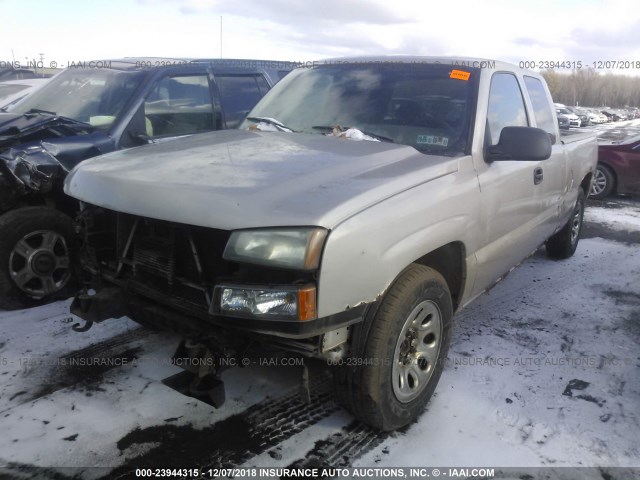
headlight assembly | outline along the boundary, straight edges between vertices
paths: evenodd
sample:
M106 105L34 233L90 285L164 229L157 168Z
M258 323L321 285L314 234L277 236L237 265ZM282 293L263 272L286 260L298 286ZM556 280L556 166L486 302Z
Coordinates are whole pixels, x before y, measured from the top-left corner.
M272 287L237 285L221 285L216 287L215 296L216 300L212 305L211 313L234 317L252 318L274 320L295 320L304 321L316 319L316 290L314 286L309 285L297 287L291 286Z
M245 230L234 231L231 236L226 246L223 256L226 260L276 267L303 270L313 270L318 268L322 250L328 231L322 228L284 228Z

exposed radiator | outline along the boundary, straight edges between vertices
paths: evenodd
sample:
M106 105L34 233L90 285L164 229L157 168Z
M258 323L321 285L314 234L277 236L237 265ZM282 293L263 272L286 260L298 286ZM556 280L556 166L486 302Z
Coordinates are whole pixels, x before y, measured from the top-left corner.
M169 285L173 285L175 277L176 263L175 244L168 240L149 238L134 239L133 250L133 262L134 276L140 268L148 272L162 277L166 279Z

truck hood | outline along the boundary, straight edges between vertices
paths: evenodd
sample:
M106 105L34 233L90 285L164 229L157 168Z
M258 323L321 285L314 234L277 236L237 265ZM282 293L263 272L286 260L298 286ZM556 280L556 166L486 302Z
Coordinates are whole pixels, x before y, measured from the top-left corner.
M456 171L458 167L458 158L422 154L411 147L389 143L349 140L309 134L231 130L197 135L160 144L145 146L101 156L84 162L72 171L65 182L65 192L83 201L117 211L180 223L228 230L255 227L304 225L332 228L356 213L409 188Z
M55 115L38 113L21 114L5 113L0 113L0 151L25 143L40 140L63 137L94 131L94 127L63 117Z

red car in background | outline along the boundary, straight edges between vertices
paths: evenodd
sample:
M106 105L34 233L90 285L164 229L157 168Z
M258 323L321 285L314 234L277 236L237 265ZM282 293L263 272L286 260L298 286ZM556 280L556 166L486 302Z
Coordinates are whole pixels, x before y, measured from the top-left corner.
M617 142L600 144L598 148L598 165L589 198L601 199L613 193L624 194L640 194L640 135L636 135Z

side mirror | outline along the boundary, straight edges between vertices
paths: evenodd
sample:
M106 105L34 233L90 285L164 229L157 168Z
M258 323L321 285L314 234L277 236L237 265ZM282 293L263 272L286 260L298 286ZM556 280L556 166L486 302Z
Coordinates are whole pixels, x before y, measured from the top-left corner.
M502 128L498 145L489 147L485 159L488 161L503 161L507 160L518 161L536 161L548 159L551 155L552 146L550 137L548 133L541 129L532 127L520 127L511 126Z

